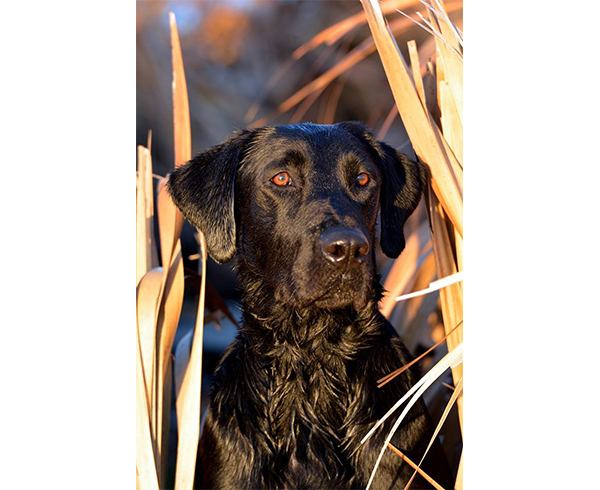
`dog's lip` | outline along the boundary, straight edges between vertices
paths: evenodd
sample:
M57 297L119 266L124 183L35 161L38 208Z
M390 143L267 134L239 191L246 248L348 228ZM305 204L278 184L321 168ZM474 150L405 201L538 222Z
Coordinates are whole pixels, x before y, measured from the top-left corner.
M343 293L345 289L349 289L349 283L357 280L353 276L352 271L346 271L342 274L339 274L325 289L314 297L302 302L302 306L320 305L318 304L330 300L335 300L336 296ZM340 307L349 306L347 305L357 304L356 291L352 298L347 301L340 303ZM361 289L357 283L356 289Z
M334 280L332 284L326 287L323 292L319 293L316 297L308 299L308 302L304 303L305 306L309 306L315 304L320 300L326 298L335 288L335 292L339 291L341 285L336 283L341 282L339 277Z

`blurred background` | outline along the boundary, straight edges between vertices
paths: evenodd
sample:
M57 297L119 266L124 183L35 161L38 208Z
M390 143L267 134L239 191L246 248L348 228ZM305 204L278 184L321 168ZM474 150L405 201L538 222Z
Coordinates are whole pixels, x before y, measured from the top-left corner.
M137 68L137 107L136 144L147 145L148 133L152 130L153 173L164 177L173 167L173 116L171 86L172 73L169 25L169 11L175 14L180 37L189 97L193 154L224 141L236 129L244 127L309 122L325 124L357 119L369 125L376 136L411 156L413 152L398 114L382 65L376 52L358 0L307 1L303 0L248 0L182 1L138 0L136 24ZM415 356L423 352L443 336L437 293L421 299L389 317ZM417 43L422 68L436 54L433 36L393 9L398 8L409 14L426 11L418 1L395 0L381 3L405 60L410 60L405 44L413 38ZM238 331L231 321L222 318L205 326L202 398L202 411L205 415L212 373L221 354ZM207 280L235 316L239 318L239 294L230 264L218 265L209 258ZM184 305L174 344L174 351L189 351L197 304L197 293L186 285ZM442 439L451 463L457 467L461 441L455 412L442 428ZM181 237L185 268L198 271L198 247L193 227L186 222ZM426 397L433 419L438 418L452 391L441 386ZM462 30L462 1L446 1L445 6L453 22ZM427 219L422 205L407 224L406 236ZM443 345L420 363L424 371L448 351ZM379 266L384 280L393 262L380 254ZM170 447L176 448L176 420L174 410ZM418 259L423 263L428 257L425 244ZM453 383L448 372L445 382ZM427 312L422 319L418 312ZM424 309L423 302L432 304Z

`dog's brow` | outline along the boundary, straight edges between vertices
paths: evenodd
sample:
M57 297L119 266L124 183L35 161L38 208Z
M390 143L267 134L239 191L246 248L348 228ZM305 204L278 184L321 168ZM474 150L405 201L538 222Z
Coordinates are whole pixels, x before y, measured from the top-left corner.
M305 153L305 152L299 149L289 149L283 153L278 152L274 155L270 155L270 158L264 160L266 161L264 168L269 169L275 167L288 166L293 168L302 169L307 165L309 158Z
M362 168L372 170L376 167L372 161L367 154L359 151L359 152L353 150L344 154L340 156L339 161L344 169L351 170L357 170Z

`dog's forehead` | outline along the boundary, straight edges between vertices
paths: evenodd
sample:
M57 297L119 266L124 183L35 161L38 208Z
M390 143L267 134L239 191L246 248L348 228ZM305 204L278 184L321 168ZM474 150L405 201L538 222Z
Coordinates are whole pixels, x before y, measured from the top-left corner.
M293 125L272 127L267 128L255 141L249 154L256 160L263 163L283 158L293 152L303 155L310 161L317 162L325 157L332 162L345 158L351 155L360 159L369 159L369 155L364 145L353 135L337 125L323 125L307 123Z

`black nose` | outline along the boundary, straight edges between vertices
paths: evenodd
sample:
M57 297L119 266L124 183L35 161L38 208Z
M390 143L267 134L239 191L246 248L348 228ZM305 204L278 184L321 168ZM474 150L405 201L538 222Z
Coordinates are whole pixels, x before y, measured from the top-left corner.
M326 259L330 261L337 267L344 267L347 263L350 268L365 261L369 251L369 244L367 239L363 233L359 230L355 229L339 228L337 227L328 229L321 235L320 242L321 249Z

